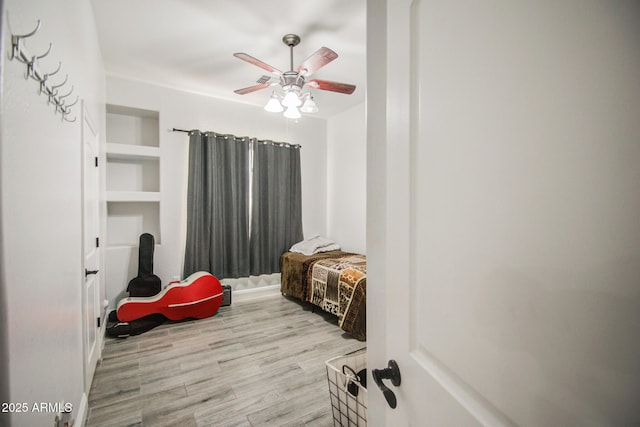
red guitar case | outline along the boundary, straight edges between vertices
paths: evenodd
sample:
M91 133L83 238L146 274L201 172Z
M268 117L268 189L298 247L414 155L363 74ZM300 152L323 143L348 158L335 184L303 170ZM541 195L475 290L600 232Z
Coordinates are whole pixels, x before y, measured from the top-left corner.
M223 290L220 281L214 276L207 272L196 272L180 282L172 282L156 295L149 297L131 297L123 299L117 305L117 318L123 322L129 322L153 314L161 314L167 318L175 321L191 318L202 319L216 314L222 303L223 297Z

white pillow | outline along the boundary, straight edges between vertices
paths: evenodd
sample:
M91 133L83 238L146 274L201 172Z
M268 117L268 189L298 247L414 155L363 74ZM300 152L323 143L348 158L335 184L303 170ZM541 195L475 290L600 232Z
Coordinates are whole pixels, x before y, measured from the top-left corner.
M291 252L301 253L305 255L310 255L318 253L336 250L340 250L341 248L338 244L326 238L322 237L316 235L316 236L310 238L297 243L293 245L290 249Z

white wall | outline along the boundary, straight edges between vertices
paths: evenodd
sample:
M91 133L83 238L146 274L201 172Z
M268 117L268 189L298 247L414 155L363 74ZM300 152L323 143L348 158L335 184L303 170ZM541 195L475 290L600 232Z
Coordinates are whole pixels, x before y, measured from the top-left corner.
M50 41L54 45L49 57L40 60L41 69L54 71L58 61L62 62L62 77L68 73L70 85L60 89L67 91L73 84L75 93L85 100L87 109L102 134L104 111L104 73L90 3L83 0L7 0L2 18L2 106L0 139L1 221L2 272L0 277L6 300L0 310L6 316L8 355L7 375L0 379L8 390L8 402L57 402L63 400L74 405L74 416L78 416L83 390L83 362L81 308L81 289L84 279L81 268L81 120L79 103L72 110L77 119L75 123L63 123L45 97L38 94L38 82L23 78L27 66L15 60L9 61L7 50L11 44L9 31L19 34L30 32L40 18L43 26L35 36L25 41L25 45L33 54L46 52ZM55 414L33 412L24 414L0 414L0 425L52 425Z
M107 103L151 110L159 111L161 157L160 164L161 214L161 244L156 247L154 262L154 271L166 284L173 276L181 276L185 240L188 134L179 132L169 132L171 128L208 130L223 133L268 139L302 145L301 154L302 182L302 206L304 236L326 233L326 200L327 196L326 177L326 120L305 116L296 123L286 119L280 114L267 113L262 108L169 88L162 87L109 75L107 79ZM107 292L112 305L116 296L126 288L127 281L137 274L137 254L133 258L126 254L117 254L120 263L133 260L128 273L114 281L107 278Z
M341 245L343 250L365 254L366 248L366 137L365 112L365 104L362 103L338 115L331 117L327 122L327 236Z

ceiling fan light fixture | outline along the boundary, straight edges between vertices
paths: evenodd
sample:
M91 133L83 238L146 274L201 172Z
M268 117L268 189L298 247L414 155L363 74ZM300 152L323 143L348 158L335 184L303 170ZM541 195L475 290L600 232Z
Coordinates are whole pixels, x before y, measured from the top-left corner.
M286 107L297 107L301 105L302 103L298 95L298 91L294 89L288 89L290 90L285 90L285 95L283 101L282 100L282 105Z
M284 109L279 100L278 96L273 92L267 103L264 108L266 111L271 112L277 113L278 112L282 112Z
M300 110L305 113L315 113L319 111L319 110L311 95L309 93L309 95L306 99Z
M286 118L293 119L297 119L301 117L301 116L300 112L296 106L289 106L285 112L284 111L284 115Z

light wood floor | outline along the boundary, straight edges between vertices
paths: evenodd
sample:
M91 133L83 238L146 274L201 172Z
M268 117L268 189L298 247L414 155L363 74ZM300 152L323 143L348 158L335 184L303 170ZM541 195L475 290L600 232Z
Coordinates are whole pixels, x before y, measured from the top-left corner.
M253 300L233 302L230 307L222 307L216 315L207 319L162 325L141 335L119 340L107 339L101 364L97 368L89 398L88 426L332 426L333 422L324 361L328 359L364 347L366 343L357 341L346 334L337 326L335 317L318 311L312 313L309 306L278 294Z

